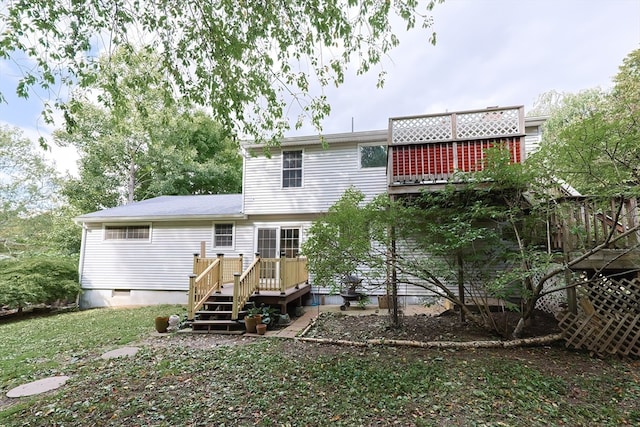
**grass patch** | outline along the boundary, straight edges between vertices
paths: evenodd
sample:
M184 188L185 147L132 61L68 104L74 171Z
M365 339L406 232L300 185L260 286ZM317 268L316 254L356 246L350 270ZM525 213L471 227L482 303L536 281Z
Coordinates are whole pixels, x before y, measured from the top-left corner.
M59 374L62 368L80 360L100 355L105 351L133 342L154 331L154 320L156 316L184 312L183 307L163 305L140 308L116 309L97 309L36 318L31 318L0 325L0 390L6 391L11 387L46 376Z
M105 310L60 315L61 324L84 323L76 328L49 328L38 333L40 345L30 344L31 352L40 352L42 361L56 365L55 369L72 376L68 384L54 393L24 401L0 412L0 425L60 425L143 425L166 426L248 425L335 426L370 425L433 426L442 425L497 426L590 425L613 426L640 423L640 387L637 361L601 361L560 348L548 348L482 351L447 351L374 347L368 349L327 346L284 340L246 340L244 344L193 346L191 342L202 337L176 335L162 339L164 346L145 346L135 358L104 360L93 357L104 351L133 341L153 330L153 318L157 314L176 311L166 306L131 310ZM27 336L34 326L35 319L12 325L12 334ZM3 386L18 380L3 370ZM48 348L47 338L63 347L60 352ZM18 342L9 348L18 361ZM22 375L36 377L44 371L35 370ZM78 359L72 363L63 363L71 354Z

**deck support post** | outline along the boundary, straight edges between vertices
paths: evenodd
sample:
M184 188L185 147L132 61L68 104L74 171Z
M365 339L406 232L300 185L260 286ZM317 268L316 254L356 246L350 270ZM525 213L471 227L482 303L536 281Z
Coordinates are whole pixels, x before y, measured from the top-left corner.
M221 293L221 290L223 286L224 280L224 254L222 253L218 253L217 256L219 264L218 269L218 282L219 286L217 291L215 292L217 293Z
M239 309L238 305L239 297L239 287L241 273L234 273L234 280L233 297L232 314L231 319L233 320L237 320L239 316Z
M457 256L457 266L458 272L457 278L458 290L460 302L463 306L465 305L464 275L463 262L462 254L458 253ZM460 322L463 323L466 321L464 307L461 306L460 311Z
M200 246L200 251L202 258L206 258L206 243L205 241L201 241Z
M196 253L193 253L193 263L192 272L193 274L197 274L197 267L198 259L200 255L197 251Z
M260 280L262 276L262 263L260 259L260 253L256 251L255 255L255 259L259 259L258 271L258 275L256 283L255 293L258 294L260 293Z
M189 281L188 304L188 312L187 314L188 320L192 321L194 318L195 291L195 280L197 276L194 274L189 274Z
M285 290L287 285L286 281L287 277L286 272L286 255L285 251L280 251L279 270L280 276L279 280L280 294L283 295L285 294Z

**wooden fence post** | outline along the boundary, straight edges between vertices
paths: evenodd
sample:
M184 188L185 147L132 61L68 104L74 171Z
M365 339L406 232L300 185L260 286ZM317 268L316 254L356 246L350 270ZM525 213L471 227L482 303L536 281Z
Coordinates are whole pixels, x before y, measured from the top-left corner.
M218 274L218 285L219 285L218 289L215 293L221 293L221 290L223 286L224 280L224 254L222 253L218 253L217 256L219 264L218 267L219 267Z
M190 321L194 319L194 314L195 292L195 278L198 277L194 274L189 274L189 281L188 304L188 316L187 316Z
M196 252L197 253L193 253L193 264L192 273L194 274L198 274L197 268L198 260L200 254Z
M206 243L205 241L201 241L200 247L201 245L200 251L202 258L206 258Z
M285 251L281 251L280 253L279 266L279 273L280 278L279 279L280 283L279 284L281 296L285 294L286 284L286 264L286 260Z
M241 274L242 273L234 273L234 280L233 297L232 314L231 319L233 320L237 320L239 316L239 309L238 305L239 299L239 281Z
M256 252L256 258L258 261L258 265L256 266L258 269L258 276L257 280L255 293L258 294L260 293L260 277L262 274L262 260L260 257L260 252Z

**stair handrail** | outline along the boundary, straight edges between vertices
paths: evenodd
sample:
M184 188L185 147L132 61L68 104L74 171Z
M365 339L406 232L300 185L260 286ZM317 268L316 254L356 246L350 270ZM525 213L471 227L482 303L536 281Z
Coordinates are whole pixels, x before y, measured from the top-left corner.
M603 210L597 206L597 199L586 196L565 196L555 200L557 205L552 214L552 223L556 231L553 243L555 248L563 249L567 253L579 248L581 243L585 245L587 249L617 237L638 226L639 222L638 209L638 203L636 198L629 198L615 197L608 200L608 209ZM638 243L640 239L639 233L629 233L624 240L618 243L626 247L630 247ZM572 233L571 230L581 229L584 234L581 239Z
M259 279L259 275L261 260L259 254L256 254L254 260L251 264L242 274L238 273L234 273L233 303L232 308L232 320L237 320L239 316L239 312L247 302L256 289L258 289Z
M217 258L210 264L198 275L194 274L189 275L189 283L188 308L187 319L193 320L197 311L202 307L209 296L215 291L220 290L222 283L222 263L223 257L219 254Z

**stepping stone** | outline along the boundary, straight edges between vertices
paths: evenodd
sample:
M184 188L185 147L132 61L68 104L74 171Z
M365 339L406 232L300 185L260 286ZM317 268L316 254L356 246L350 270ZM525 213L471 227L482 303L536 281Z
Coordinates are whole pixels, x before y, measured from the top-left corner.
M65 384L69 377L67 376L55 376L53 377L49 377L19 386L7 392L6 396L10 398L14 398L35 395L50 391L58 388Z
M105 353L101 355L101 359L109 359L121 357L130 357L135 355L139 351L139 347L123 347Z

